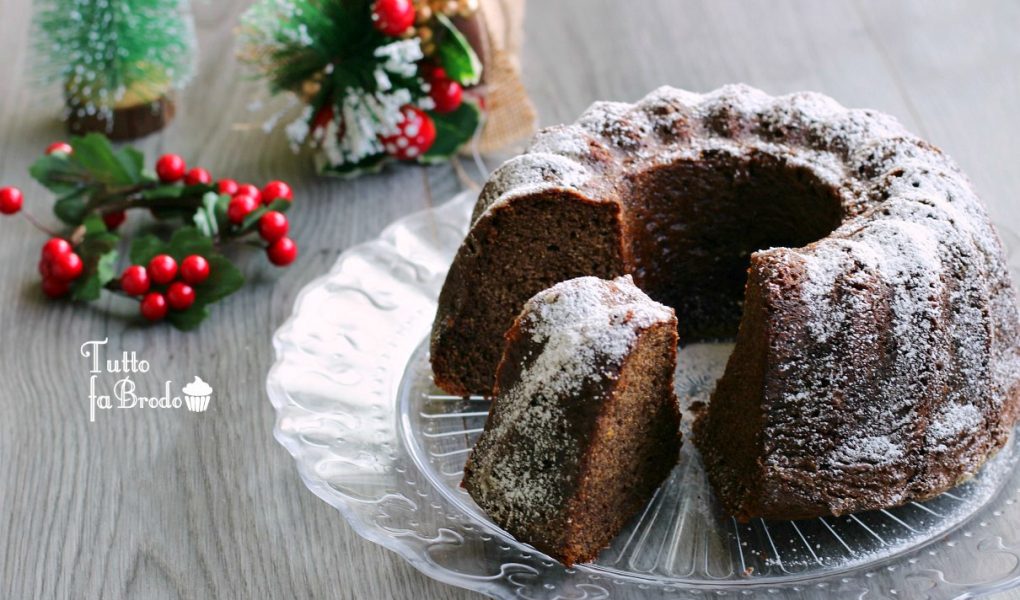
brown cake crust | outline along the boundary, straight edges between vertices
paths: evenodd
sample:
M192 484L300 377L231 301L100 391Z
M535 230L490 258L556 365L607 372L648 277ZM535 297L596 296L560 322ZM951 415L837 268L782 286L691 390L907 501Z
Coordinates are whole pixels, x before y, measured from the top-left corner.
M478 504L499 525L519 539L568 564L591 561L646 503L677 462L680 443L680 414L673 383L676 360L677 332L673 311L649 299L626 277L612 282L586 277L561 283L529 300L506 336L507 344L498 370L496 394L485 429L466 464L464 486Z
M551 283L586 273L604 277L628 273L651 297L677 309L684 341L737 335L737 347L695 436L721 503L739 517L797 518L886 507L935 495L974 474L989 455L1004 444L1020 413L1020 338L1016 300L997 235L967 178L943 152L905 131L893 118L871 111L847 109L819 93L773 97L745 86L727 86L704 96L664 87L635 104L597 103L575 124L540 131L527 154L507 162L489 180L476 207L472 230L455 259L440 298L430 351L437 382L451 393L489 394L497 364L500 330L510 326L521 302ZM555 218L526 210L545 202L558 206Z

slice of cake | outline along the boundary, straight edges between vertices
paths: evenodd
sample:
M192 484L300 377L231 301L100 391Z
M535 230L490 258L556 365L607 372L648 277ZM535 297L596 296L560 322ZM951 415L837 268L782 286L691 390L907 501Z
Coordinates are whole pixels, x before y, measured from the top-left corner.
M634 285L629 275L610 281L587 276L563 282L530 298L506 335L506 345L497 373L492 407L484 430L466 464L463 485L488 516L512 535L569 565L592 560L649 499L677 462L680 444L678 403L674 390L678 323L673 310L654 301Z

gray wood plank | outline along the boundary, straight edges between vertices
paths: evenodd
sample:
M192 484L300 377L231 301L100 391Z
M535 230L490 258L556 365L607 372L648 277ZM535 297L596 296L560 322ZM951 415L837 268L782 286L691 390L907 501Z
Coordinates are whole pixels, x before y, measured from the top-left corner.
M221 306L198 332L186 334L121 318L134 312L133 304L112 298L96 309L46 303L36 289L35 262L42 239L19 222L0 222L0 362L5 379L0 393L0 595L5 598L62 597L468 598L476 595L429 580L395 555L359 538L340 516L303 487L288 455L271 437L274 414L263 393L265 374L273 360L270 336L287 316L301 286L327 269L344 248L372 238L393 219L429 204L423 183L427 177L437 202L460 188L449 167L403 168L349 182L315 178L307 161L290 153L280 135L266 137L254 127L269 112L248 112L250 100L264 96L259 84L246 80L232 57L236 17L249 1L195 2L201 51L196 80L181 97L181 110L173 126L139 144L151 155L171 149L220 173L258 181L281 176L296 185L300 207L291 214L302 257L291 270L275 271L257 253L240 258L253 283ZM974 3L869 0L744 2L735 0L643 0L632 2L563 0L530 3L524 57L525 79L545 124L569 121L595 99L633 100L662 83L701 91L741 80L776 94L814 88L849 105L884 109L943 147L965 167L986 200L1011 252L1020 252L1020 206L1010 193L1020 184L1012 163L1020 153L1017 116L1020 7L1008 0ZM25 173L36 152L61 136L59 92L33 87L28 0L0 0L0 182L24 187L35 213L46 216L45 194ZM111 351L132 350L152 361L153 373L135 378L143 390L198 375L215 384L221 404L201 418L150 411L110 415L91 425L86 417L87 372L77 347L86 340L106 337Z

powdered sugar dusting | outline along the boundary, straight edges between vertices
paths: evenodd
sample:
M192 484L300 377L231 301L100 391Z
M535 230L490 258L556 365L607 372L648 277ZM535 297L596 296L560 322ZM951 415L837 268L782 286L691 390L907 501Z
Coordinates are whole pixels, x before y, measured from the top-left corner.
M584 169L564 179L595 201L627 203L627 178L653 166L724 151L741 157L761 152L810 169L840 195L845 222L827 238L801 249L773 249L756 254L756 259L773 261L777 273L803 272L795 287L802 299L792 324L806 336L775 368L784 376L784 396L774 399L798 416L770 424L779 451L765 459L785 469L801 469L805 487L822 475L841 482L841 468L861 464L881 465L897 481L887 495L891 502L946 487L929 473L930 453L946 451L954 436L952 426L982 418L983 433L974 444L941 457L937 469L954 481L972 473L1014 425L1003 416L1014 414L1010 392L1020 381L1020 317L998 237L965 175L946 154L906 131L894 118L871 110L848 109L826 96L809 92L775 97L740 84L701 94L661 87L636 104L596 103L574 125L543 131L533 145L537 163L508 163L478 204L493 207L493 197L508 200L558 184L532 174L543 165L565 158ZM552 375L563 358L553 353L534 384ZM824 443L815 432L823 425L833 440ZM787 454L803 453L802 463Z
M541 354L522 379L538 387L553 386L548 392L555 393L575 391L580 379L598 375L595 365L604 364L611 368L618 366L630 350L637 337L637 332L654 324L672 319L673 310L651 300L635 284L628 274L609 283L595 277L585 277L561 283L538 295L525 305L522 329L530 334L534 342L545 344Z
M569 476L578 458L578 443L564 424L564 404L600 402L605 398L579 395L587 383L617 378L621 365L634 346L640 331L658 323L675 322L673 310L653 301L633 284L629 274L611 282L593 277L583 277L563 282L540 293L526 303L518 322L522 334L536 344L538 354L525 362L516 383L508 389L499 391L493 410L497 416L479 442L478 448L500 447L500 452L484 451L473 454L476 488L487 511L498 520L509 523L542 520L562 503L563 478ZM535 463L534 456L558 456L556 469L544 469ZM517 444L498 446L511 435L519 439Z
M944 445L953 441L962 434L969 433L977 433L978 429L984 424L984 418L976 406L972 404L951 403L945 406L933 418L929 424L927 434L931 443L944 449Z
M528 153L510 160L493 173L484 188L474 211L472 222L493 207L506 204L515 198L541 192L567 188L577 190L583 187L591 178L591 172L577 161L558 154L540 153Z
M902 446L894 442L886 435L879 435L875 436L865 436L849 439L835 449L831 458L836 464L849 465L858 465L865 463L877 465L892 463L902 458L905 454Z

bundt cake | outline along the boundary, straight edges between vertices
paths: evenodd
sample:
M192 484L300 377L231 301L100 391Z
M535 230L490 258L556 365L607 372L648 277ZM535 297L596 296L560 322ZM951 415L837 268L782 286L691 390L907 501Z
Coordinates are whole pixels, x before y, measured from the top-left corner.
M560 281L584 275L612 278L628 272L651 298L677 309L681 341L736 336L736 348L706 412L695 423L695 438L720 501L737 517L798 518L886 507L938 494L975 473L986 458L1007 441L1020 406L1020 358L1017 305L997 235L965 175L942 151L908 133L892 118L872 111L846 109L828 97L808 92L776 98L746 86L728 86L704 95L663 87L636 104L596 103L574 124L540 131L527 153L503 164L488 181L476 206L472 227L455 259L441 293L431 341L431 358L436 384L453 394L491 394L504 333L528 297Z
M505 349L497 371L494 400L484 430L465 467L464 486L484 512L511 534L567 564L592 560L649 499L677 462L680 444L678 404L673 385L676 364L677 322L673 310L651 300L626 276L610 282L589 276L562 282L530 299L507 333Z

